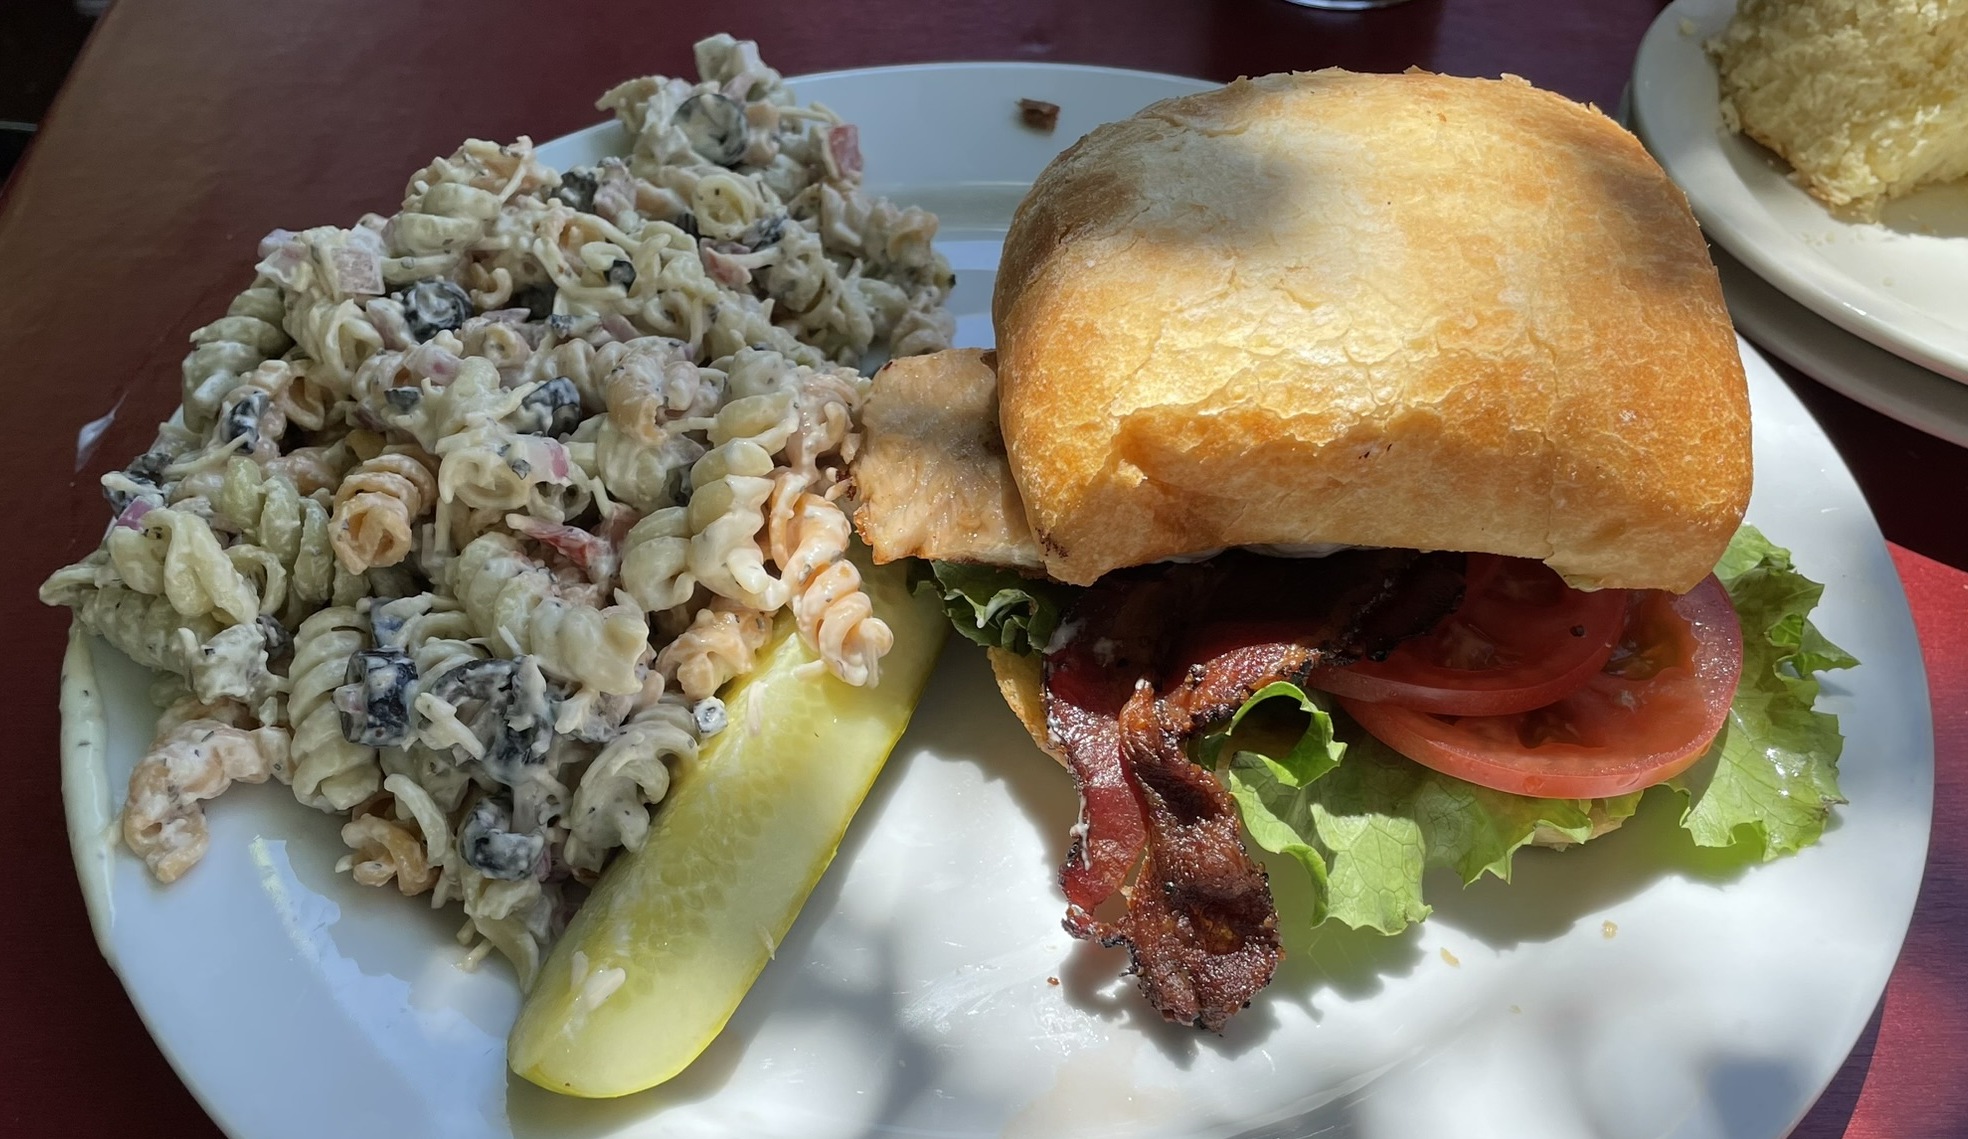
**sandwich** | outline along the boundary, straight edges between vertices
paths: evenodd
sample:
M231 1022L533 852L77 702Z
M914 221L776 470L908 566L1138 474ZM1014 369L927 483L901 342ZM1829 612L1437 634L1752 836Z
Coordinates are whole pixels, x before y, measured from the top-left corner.
M1657 784L1680 789L1693 841L1784 854L1815 840L1838 793L1836 720L1812 710L1815 671L1854 663L1808 625L1819 590L1743 520L1752 478L1747 385L1714 267L1684 198L1631 136L1596 111L1521 82L1328 71L1265 77L1159 103L1083 137L1045 169L1012 220L992 302L997 346L890 362L875 377L853 466L856 526L878 563L910 558L961 634L988 647L1000 691L1042 749L1070 769L1083 806L1059 880L1072 935L1127 949L1139 987L1166 1018L1217 1031L1264 987L1282 956L1278 911L1251 844L1290 857L1312 880L1313 918L1394 933L1425 916L1424 869L1505 876L1520 846L1580 844L1615 828Z

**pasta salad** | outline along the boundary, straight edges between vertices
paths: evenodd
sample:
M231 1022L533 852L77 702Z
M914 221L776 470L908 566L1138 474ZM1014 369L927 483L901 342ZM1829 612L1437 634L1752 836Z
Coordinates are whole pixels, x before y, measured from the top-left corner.
M172 882L203 857L209 841L201 804L238 782L281 781L306 806L343 816L344 869L358 882L462 906L470 962L498 949L529 988L544 953L616 850L639 848L668 785L668 765L726 725L718 689L749 669L782 610L825 669L851 684L873 684L893 637L862 593L841 505L870 353L919 354L949 346L951 269L933 247L936 217L864 193L857 131L821 105L799 106L753 44L718 35L695 45L698 80L638 78L600 97L634 141L628 156L558 173L537 161L530 144L471 141L412 176L396 215L266 236L252 285L191 339L180 407L144 454L102 480L113 518L101 547L45 582L42 600L73 608L77 624L157 673L158 735L133 773L120 827L158 881Z

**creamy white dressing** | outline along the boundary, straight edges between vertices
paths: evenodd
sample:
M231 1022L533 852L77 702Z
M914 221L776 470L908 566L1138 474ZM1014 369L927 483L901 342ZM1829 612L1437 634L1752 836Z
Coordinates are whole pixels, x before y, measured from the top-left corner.
M1075 639L1084 626L1084 619L1064 620L1057 625L1047 643L1041 651L1042 655L1049 656L1063 649Z
M77 621L72 623L62 667L60 691L61 733L61 782L71 849L96 941L104 957L114 966L116 958L109 933L114 921L111 879L118 844L116 810L106 767L106 722L88 634Z

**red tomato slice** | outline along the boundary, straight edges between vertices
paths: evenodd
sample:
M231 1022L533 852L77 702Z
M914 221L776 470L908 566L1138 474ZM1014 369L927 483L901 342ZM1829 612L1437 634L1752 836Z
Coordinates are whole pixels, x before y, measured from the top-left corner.
M1540 709L1582 685L1604 665L1614 648L1626 616L1626 590L1585 592L1569 588L1554 571L1534 560L1471 553L1462 605L1428 634L1402 642L1384 659L1314 672L1307 683L1338 695L1364 701L1394 703L1416 710L1447 715L1495 715Z
M1712 575L1686 595L1636 590L1614 653L1584 685L1547 706L1523 713L1487 716L1440 716L1395 705L1343 698L1341 704L1365 729L1400 753L1432 769L1493 789L1526 796L1582 799L1619 795L1660 783L1693 765L1723 726L1741 671L1742 647L1740 625L1726 592Z

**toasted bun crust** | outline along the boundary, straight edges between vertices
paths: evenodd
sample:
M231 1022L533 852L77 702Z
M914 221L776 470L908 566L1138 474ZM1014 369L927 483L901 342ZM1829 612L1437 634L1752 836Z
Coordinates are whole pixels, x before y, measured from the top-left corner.
M1051 743L1044 705L1044 689L1040 658L1035 655L1019 655L1003 649L987 648L987 656L1001 695L1032 737L1036 746L1063 765L1067 762L1063 752Z
M995 295L1003 432L1015 480L1053 578L1085 584L1114 569L1224 546L1311 543L1483 551L1543 559L1577 586L1689 589L1710 571L1740 520L1751 486L1747 387L1716 274L1686 201L1634 139L1599 113L1509 77L1499 81L1332 71L1266 77L1160 103L1088 135L1049 165L1019 209L1006 243Z

